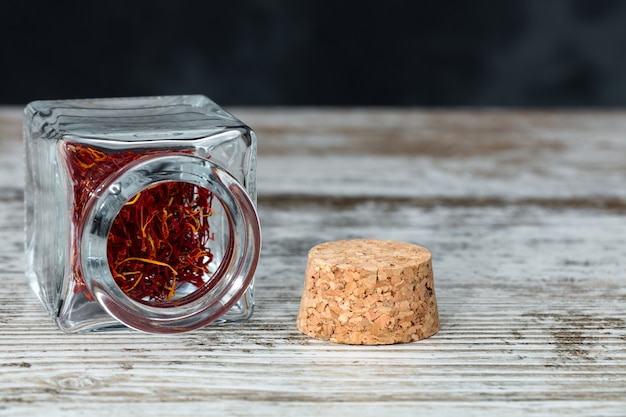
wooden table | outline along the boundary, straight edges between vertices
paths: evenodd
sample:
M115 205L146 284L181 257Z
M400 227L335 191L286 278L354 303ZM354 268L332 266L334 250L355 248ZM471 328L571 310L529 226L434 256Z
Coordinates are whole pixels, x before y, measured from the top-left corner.
M249 323L211 327L178 336L154 336L131 331L69 335L59 332L26 284L23 272L23 187L20 108L3 108L0 119L0 416L64 416L319 415L482 415L626 415L626 111L530 111L470 110L444 111L377 109L231 109L259 134L258 187L264 246L257 277L257 310ZM436 336L416 343L374 347L335 345L304 337L295 327L308 249L323 241L364 237L400 240L425 245L432 253L442 329Z

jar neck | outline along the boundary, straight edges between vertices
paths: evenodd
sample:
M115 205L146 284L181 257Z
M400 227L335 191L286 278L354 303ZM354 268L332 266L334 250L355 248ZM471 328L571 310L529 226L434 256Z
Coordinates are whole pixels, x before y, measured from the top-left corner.
M105 180L90 199L82 227L80 247L80 260L86 286L95 299L108 313L127 326L151 333L170 333L190 330L206 325L224 315L243 294L251 283L260 252L260 227L254 205L243 186L229 174L208 160L190 155L155 154L138 159ZM179 265L157 255L157 246L170 256L178 248L185 248L186 252L176 253L172 257ZM157 210L145 210L143 199L160 204ZM119 233L135 229L121 245ZM151 227L160 234L157 240L146 232ZM135 235L142 235L143 241L133 241ZM196 216L185 220L184 214Z

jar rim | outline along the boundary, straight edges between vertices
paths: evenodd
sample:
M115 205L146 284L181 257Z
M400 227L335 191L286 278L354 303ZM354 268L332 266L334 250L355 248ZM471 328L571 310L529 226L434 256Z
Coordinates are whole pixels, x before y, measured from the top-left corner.
M86 209L87 215L82 226L80 260L86 287L104 310L126 326L150 333L172 333L196 329L220 318L241 298L250 285L258 262L261 241L259 221L254 204L241 184L230 174L209 160L194 155L184 154L158 153L139 158L109 177L94 193ZM128 296L116 283L111 272L107 257L107 240L112 223L123 206L136 194L153 185L172 181L189 183L209 190L216 196L224 209L228 219L229 229L228 247L218 269L214 274L215 284L209 288L201 288L176 302L160 305L139 302Z

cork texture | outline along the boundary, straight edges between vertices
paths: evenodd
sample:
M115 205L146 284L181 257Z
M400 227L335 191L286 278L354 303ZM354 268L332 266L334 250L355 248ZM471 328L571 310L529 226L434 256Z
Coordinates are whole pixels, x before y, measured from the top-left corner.
M436 333L440 327L433 278L431 255L427 249L410 243L376 240L343 240L317 245L309 251L304 287L296 326L300 331L312 337L337 343L374 345L410 342L426 338Z

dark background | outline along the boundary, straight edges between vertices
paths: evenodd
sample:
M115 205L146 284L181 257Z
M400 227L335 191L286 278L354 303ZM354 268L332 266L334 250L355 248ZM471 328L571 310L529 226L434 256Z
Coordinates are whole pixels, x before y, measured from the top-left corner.
M4 2L0 17L0 104L22 104L37 99L201 93L224 105L427 106L626 106L626 0L339 1L258 0L234 1L127 1L90 2L18 1Z

